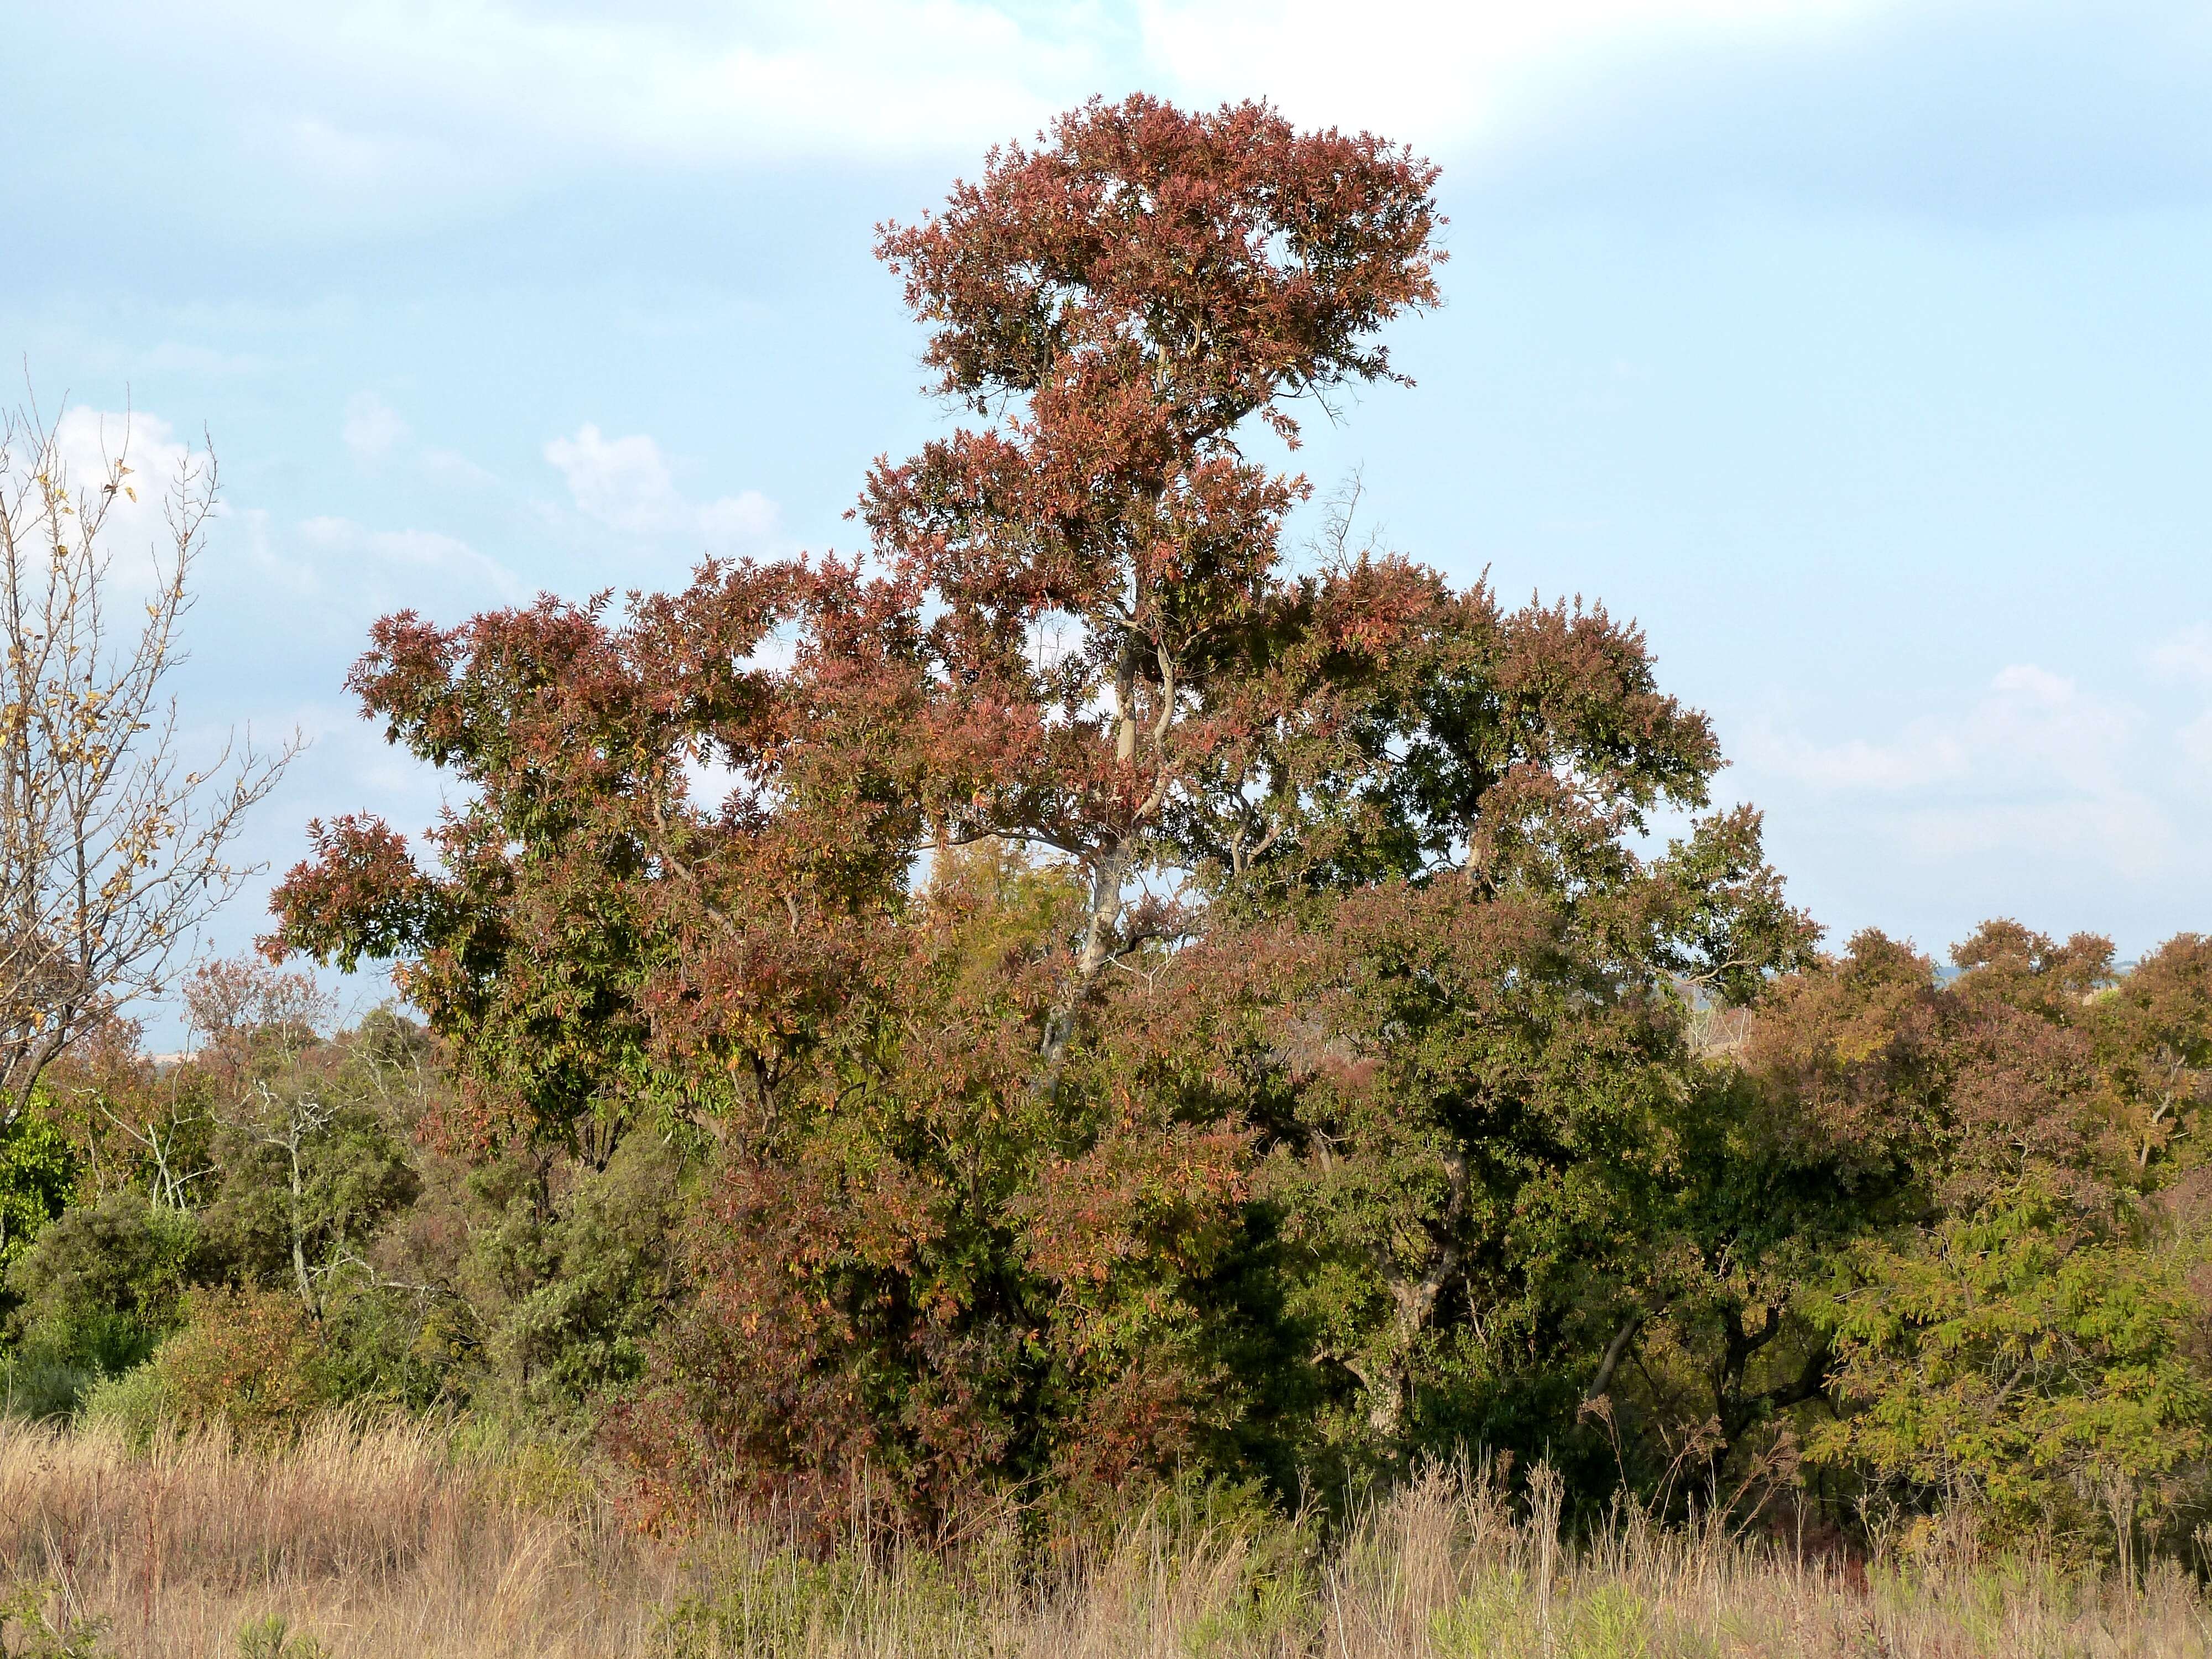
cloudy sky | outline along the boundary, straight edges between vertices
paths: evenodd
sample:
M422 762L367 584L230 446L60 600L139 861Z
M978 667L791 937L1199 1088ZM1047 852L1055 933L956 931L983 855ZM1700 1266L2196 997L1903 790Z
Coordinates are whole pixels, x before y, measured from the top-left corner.
M532 593L672 584L701 553L851 546L843 514L872 455L909 449L936 423L894 284L869 257L873 223L922 212L983 152L1085 96L1142 88L1188 102L1265 95L1303 123L1367 126L1421 145L1445 166L1448 306L1395 331L1416 389L1370 392L1304 452L1322 489L1360 471L1373 520L1396 546L1513 595L1583 593L1644 624L1668 685L1713 714L1734 763L1724 787L1767 809L1772 852L1834 938L1875 923L1939 949L1989 914L2113 933L2128 953L2212 918L2212 7L2133 0L1458 0L717 3L697 0L0 3L11 51L0 113L0 337L50 404L66 392L83 445L131 407L142 457L213 434L228 502L204 569L187 710L201 732L305 730L314 744L256 826L256 856L289 865L307 817L368 805L411 829L434 814L438 790L356 720L339 683L374 615L404 604L447 620ZM257 896L221 921L212 943L234 949L261 927Z

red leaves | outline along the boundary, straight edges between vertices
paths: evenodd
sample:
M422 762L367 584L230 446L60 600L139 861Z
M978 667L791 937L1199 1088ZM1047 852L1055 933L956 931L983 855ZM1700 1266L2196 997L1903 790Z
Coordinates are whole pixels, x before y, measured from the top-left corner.
M1205 724L1208 706L1240 705L1244 722L1297 718L1296 686L1255 678L1287 600L1278 544L1281 518L1305 486L1244 461L1235 429L1256 411L1291 434L1285 400L1391 373L1373 331L1393 315L1435 304L1433 167L1375 137L1300 132L1261 105L1190 114L1140 96L1111 106L1096 101L1056 123L1043 149L994 151L981 184L958 186L941 216L882 231L878 252L907 278L908 303L933 330L927 356L948 392L988 410L995 398L1015 405L1001 428L960 432L871 476L862 507L880 549L937 607L927 632L940 697L915 743L954 776L932 804L949 835L996 833L1042 842L1085 858L1102 884L1095 939L1118 920L1120 874L1176 796L1224 781L1206 757L1222 739ZM1057 617L1070 635L1066 651L1042 653L1034 630ZM1103 958L1086 946L1085 980Z
M2116 1192L2156 1177L2148 1157L2164 1140L2154 1132L2167 1115L2143 1098L2142 1070L2157 1050L2131 1018L2130 981L2106 995L2095 990L2112 978L2110 942L2081 934L2061 945L2007 921L1985 925L1952 954L1966 971L1940 988L1928 960L1872 930L1852 938L1846 954L1776 983L1764 998L1745 1060L1770 1098L1800 1115L1801 1134L1820 1140L1848 1167L1872 1170L1910 1169L1930 1197L1964 1206L2029 1171L2051 1179L2090 1210L2108 1209Z
M271 902L280 929L263 947L275 962L295 951L308 952L351 972L363 958L396 957L424 943L430 925L433 895L430 884L414 865L404 838L373 815L346 815L326 827L318 819L307 826L313 856L295 866L276 889Z
M1117 1269L1140 1258L1202 1273L1223 1243L1235 1209L1249 1194L1252 1135L1240 1128L1139 1121L1110 1129L1077 1157L1051 1163L1017 1206L1028 1265L1048 1279L1072 1288L1103 1286Z
M1267 106L1250 103L1189 114L1139 94L1113 106L1097 100L1055 121L1043 149L994 151L981 184L957 186L945 211L914 227L885 226L878 251L907 278L908 304L937 328L927 355L949 393L1061 391L1073 404L1096 405L1104 386L1149 380L1158 389L1158 416L1188 441L1232 426L1285 386L1303 392L1390 374L1387 353L1367 337L1395 312L1436 304L1434 167L1371 135L1300 133Z

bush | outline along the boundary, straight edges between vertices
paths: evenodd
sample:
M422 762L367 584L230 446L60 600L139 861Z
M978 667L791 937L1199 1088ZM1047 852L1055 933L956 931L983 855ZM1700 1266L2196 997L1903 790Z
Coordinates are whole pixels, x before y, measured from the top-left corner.
M184 1316L185 1289L197 1270L200 1239L196 1218L125 1190L94 1205L70 1209L49 1224L9 1271L8 1285L18 1304L10 1322L20 1340L0 1378L0 1395L11 1414L36 1419L69 1415L94 1386L143 1363Z
M0 1410L11 1416L36 1420L65 1417L74 1410L85 1390L99 1379L98 1370L57 1358L46 1352L33 1351L0 1357Z
M77 1421L85 1426L105 1429L116 1433L135 1449L143 1451L175 1421L177 1412L165 1374L158 1364L149 1362L94 1383L83 1392L77 1410Z
M1847 1284L1823 1308L1837 1347L1834 1389L1845 1409L1815 1431L1809 1449L1815 1463L1857 1468L1927 1505L1960 1501L2008 1540L2071 1534L2075 1542L2110 1525L2124 1559L2136 1522L2156 1520L2212 1446L2212 1391L2199 1360L2204 1305L2189 1275L2203 1248L2191 1240L2160 1249L2106 1237L2057 1199L2048 1183L2027 1178L1969 1212L1920 1231L1903 1248L1869 1240L1853 1255Z
M276 1291L200 1291L191 1297L190 1323L162 1347L154 1364L161 1389L182 1424L191 1426L224 1424L250 1440L288 1435L335 1401L336 1392L320 1337L309 1315L295 1297Z
M76 1410L88 1389L141 1364L152 1353L159 1338L129 1316L98 1309L71 1311L36 1325L14 1353L0 1360L0 1401L12 1415L35 1420L68 1416Z
M417 1410L428 1409L447 1395L452 1378L451 1326L456 1305L453 1297L425 1300L404 1289L335 1275L324 1300L319 1330L326 1379L336 1398L349 1401L375 1401Z
M329 1650L313 1638L293 1632L289 1621L280 1615L272 1614L247 1623L239 1632L238 1659L327 1659Z
M96 1204L70 1208L44 1227L32 1246L8 1268L8 1289L20 1302L14 1322L27 1340L39 1328L84 1324L101 1315L117 1315L145 1334L147 1348L181 1320L184 1296L201 1265L199 1225L194 1215L154 1203L142 1194L126 1190L112 1194Z
M32 1109L0 1126L0 1310L4 1310L4 1283L9 1267L26 1253L46 1226L64 1211L74 1190L77 1175L76 1158L66 1139L39 1110L35 1100Z
M0 1605L0 1659L102 1659L108 1651L103 1641L108 1625L105 1619L71 1618L67 1613L48 1613L49 1605L58 1600L53 1584L20 1583ZM11 1643L9 1635L9 1626L14 1625L16 1633Z
M678 1201L682 1159L678 1151L652 1134L633 1134L622 1143L604 1170L580 1176L555 1218L541 1222L526 1194L511 1198L498 1224L483 1231L471 1266L477 1279L500 1285L505 1303L486 1343L487 1357L503 1380L533 1407L562 1412L606 1389L633 1382L645 1369L647 1344L666 1318L672 1288L672 1257L684 1215Z

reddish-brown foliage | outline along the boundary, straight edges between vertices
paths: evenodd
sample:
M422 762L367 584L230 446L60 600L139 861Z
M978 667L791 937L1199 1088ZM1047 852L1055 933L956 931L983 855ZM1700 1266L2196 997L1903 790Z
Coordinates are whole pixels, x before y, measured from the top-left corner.
M1279 533L1305 485L1246 456L1251 422L1294 438L1296 402L1395 374L1376 330L1437 301L1433 167L1376 137L1300 132L1261 105L1190 114L1141 97L1070 113L1036 148L1002 150L933 217L883 232L946 393L992 420L872 470L861 501L872 557L706 566L684 593L506 611L443 629L406 614L381 622L351 684L394 738L465 786L421 865L381 823L343 820L279 890L280 945L342 962L397 953L407 992L465 1066L483 1132L566 1143L595 1158L637 1122L681 1120L715 1148L686 1237L693 1290L622 1433L641 1463L676 1490L834 1508L878 1480L941 1520L977 1482L1097 1479L1197 1456L1232 1465L1359 1420L1395 1455L1419 1390L1447 1389L1490 1296L1528 1310L1528 1350L1573 1339L1502 1254L1506 1234L1563 1218L1546 1259L1622 1260L1625 1190L1590 1176L1595 1157L1652 1132L1678 1036L1674 975L1739 997L1808 937L1759 857L1755 813L1721 815L1657 860L1632 846L1656 809L1703 807L1719 754L1705 720L1660 691L1639 633L1579 603L1507 609L1407 559L1339 545L1317 571L1291 572Z

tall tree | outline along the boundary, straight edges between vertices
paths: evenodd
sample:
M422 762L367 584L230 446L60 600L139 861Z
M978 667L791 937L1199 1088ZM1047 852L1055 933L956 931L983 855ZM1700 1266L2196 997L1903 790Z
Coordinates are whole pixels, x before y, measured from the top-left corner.
M930 750L928 809L942 838L1009 837L1073 858L1090 892L1079 945L1042 1039L1047 1079L1064 1063L1078 1006L1108 964L1146 933L1121 927L1130 883L1173 844L1163 832L1177 814L1254 816L1253 779L1224 769L1221 753L1261 727L1298 722L1302 686L1268 661L1313 596L1280 572L1279 520L1307 486L1246 456L1243 438L1254 418L1294 444L1297 400L1324 409L1342 386L1396 375L1376 331L1395 315L1437 303L1434 167L1373 136L1302 132L1261 104L1190 114L1140 95L1115 106L1095 101L1057 121L1040 149L994 151L979 183L957 186L942 213L883 232L878 252L906 277L908 303L933 331L926 355L943 393L1000 421L933 442L902 465L878 465L863 497L866 519L893 565L933 605L927 638L940 690L914 738ZM1385 608L1419 599L1376 584L1370 600Z
M1660 1179L1684 1061L1682 983L1741 998L1807 938L1760 857L1756 813L1718 813L1656 855L1638 845L1663 810L1703 811L1719 755L1708 724L1662 692L1637 630L1579 604L1507 608L1402 556L1358 547L1340 515L1317 568L1292 568L1281 526L1306 485L1246 453L1357 383L1396 375L1376 331L1437 301L1433 167L1376 137L1300 132L1262 105L1191 114L1142 97L1072 112L1034 148L1001 150L937 215L880 239L925 325L941 392L992 419L872 470L861 500L872 556L705 568L684 593L501 612L441 629L409 614L381 622L351 684L394 738L471 786L423 863L380 822L340 822L279 890L280 944L344 963L398 954L405 988L471 1073L483 1130L567 1142L598 1159L641 1109L692 1116L717 1146L711 1186L687 1229L696 1297L666 1328L650 1404L628 1419L637 1455L679 1480L838 1494L876 1477L941 1507L978 1479L1101 1478L1194 1458L1275 1469L1323 1434L1388 1457L1455 1432L1496 1371L1466 1358L1511 1328L1547 1364L1595 1370L1606 1341L1562 1311L1573 1271L1626 1283L1642 1188Z

